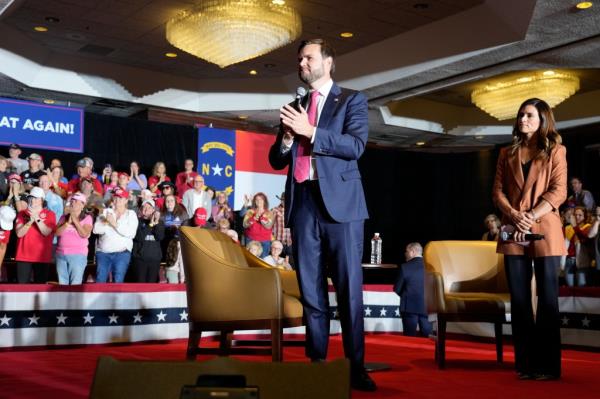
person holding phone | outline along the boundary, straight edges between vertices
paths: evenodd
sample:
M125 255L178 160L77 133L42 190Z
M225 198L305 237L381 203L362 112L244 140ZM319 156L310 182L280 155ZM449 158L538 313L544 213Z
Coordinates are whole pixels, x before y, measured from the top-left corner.
M162 257L161 243L165 236L165 225L161 217L160 212L156 210L155 202L151 199L145 199L141 205L139 221L136 234L133 240L133 246L131 268L133 282L146 283L157 283L159 278L160 264Z

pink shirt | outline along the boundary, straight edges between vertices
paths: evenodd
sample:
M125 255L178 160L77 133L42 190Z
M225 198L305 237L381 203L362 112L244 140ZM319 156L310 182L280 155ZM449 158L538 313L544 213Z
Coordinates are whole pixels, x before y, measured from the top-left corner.
M70 223L63 231L59 237L58 244L56 251L57 254L66 255L80 254L84 255L88 255L88 246L89 238L82 238L79 234L74 226ZM79 223L82 225L93 225L93 221L91 215L86 215L84 219ZM60 220L59 225L64 222L65 216L62 216Z

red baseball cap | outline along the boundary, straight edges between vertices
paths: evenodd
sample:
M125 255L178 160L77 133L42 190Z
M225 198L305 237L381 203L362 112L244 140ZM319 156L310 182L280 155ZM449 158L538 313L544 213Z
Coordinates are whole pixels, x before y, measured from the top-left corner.
M128 173L124 172L118 172L118 176L119 178L123 176L129 177Z
M112 195L114 197L129 199L129 192L118 187L113 190Z
M194 213L194 222L196 226L202 226L206 225L207 219L207 214L206 210L202 207L198 207Z

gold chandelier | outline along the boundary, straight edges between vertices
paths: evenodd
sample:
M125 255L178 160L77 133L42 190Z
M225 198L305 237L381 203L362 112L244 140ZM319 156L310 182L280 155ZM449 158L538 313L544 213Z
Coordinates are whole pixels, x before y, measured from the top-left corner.
M290 43L300 36L302 29L300 16L293 7L287 6L283 0L207 0L199 3L194 9L184 12L166 23L166 38L174 46L195 56L216 64L223 68L229 65L257 57Z
M505 78L491 80L471 93L471 99L472 103L498 120L504 120L516 117L519 106L526 100L530 98L539 98L545 101L553 108L578 91L580 87L579 78L571 72L547 70L549 71L533 71L522 73Z

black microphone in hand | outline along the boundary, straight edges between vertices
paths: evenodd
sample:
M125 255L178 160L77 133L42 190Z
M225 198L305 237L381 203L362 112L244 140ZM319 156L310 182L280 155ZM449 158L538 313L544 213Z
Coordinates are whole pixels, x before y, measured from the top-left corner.
M545 239L544 234L525 233L524 236L524 240L527 241L537 241ZM501 241L514 241L515 232L511 232L503 231L500 233L500 237Z
M300 111L300 107L302 99L306 94L306 89L303 87L301 86L296 89L296 93L294 103L294 108L298 111Z

